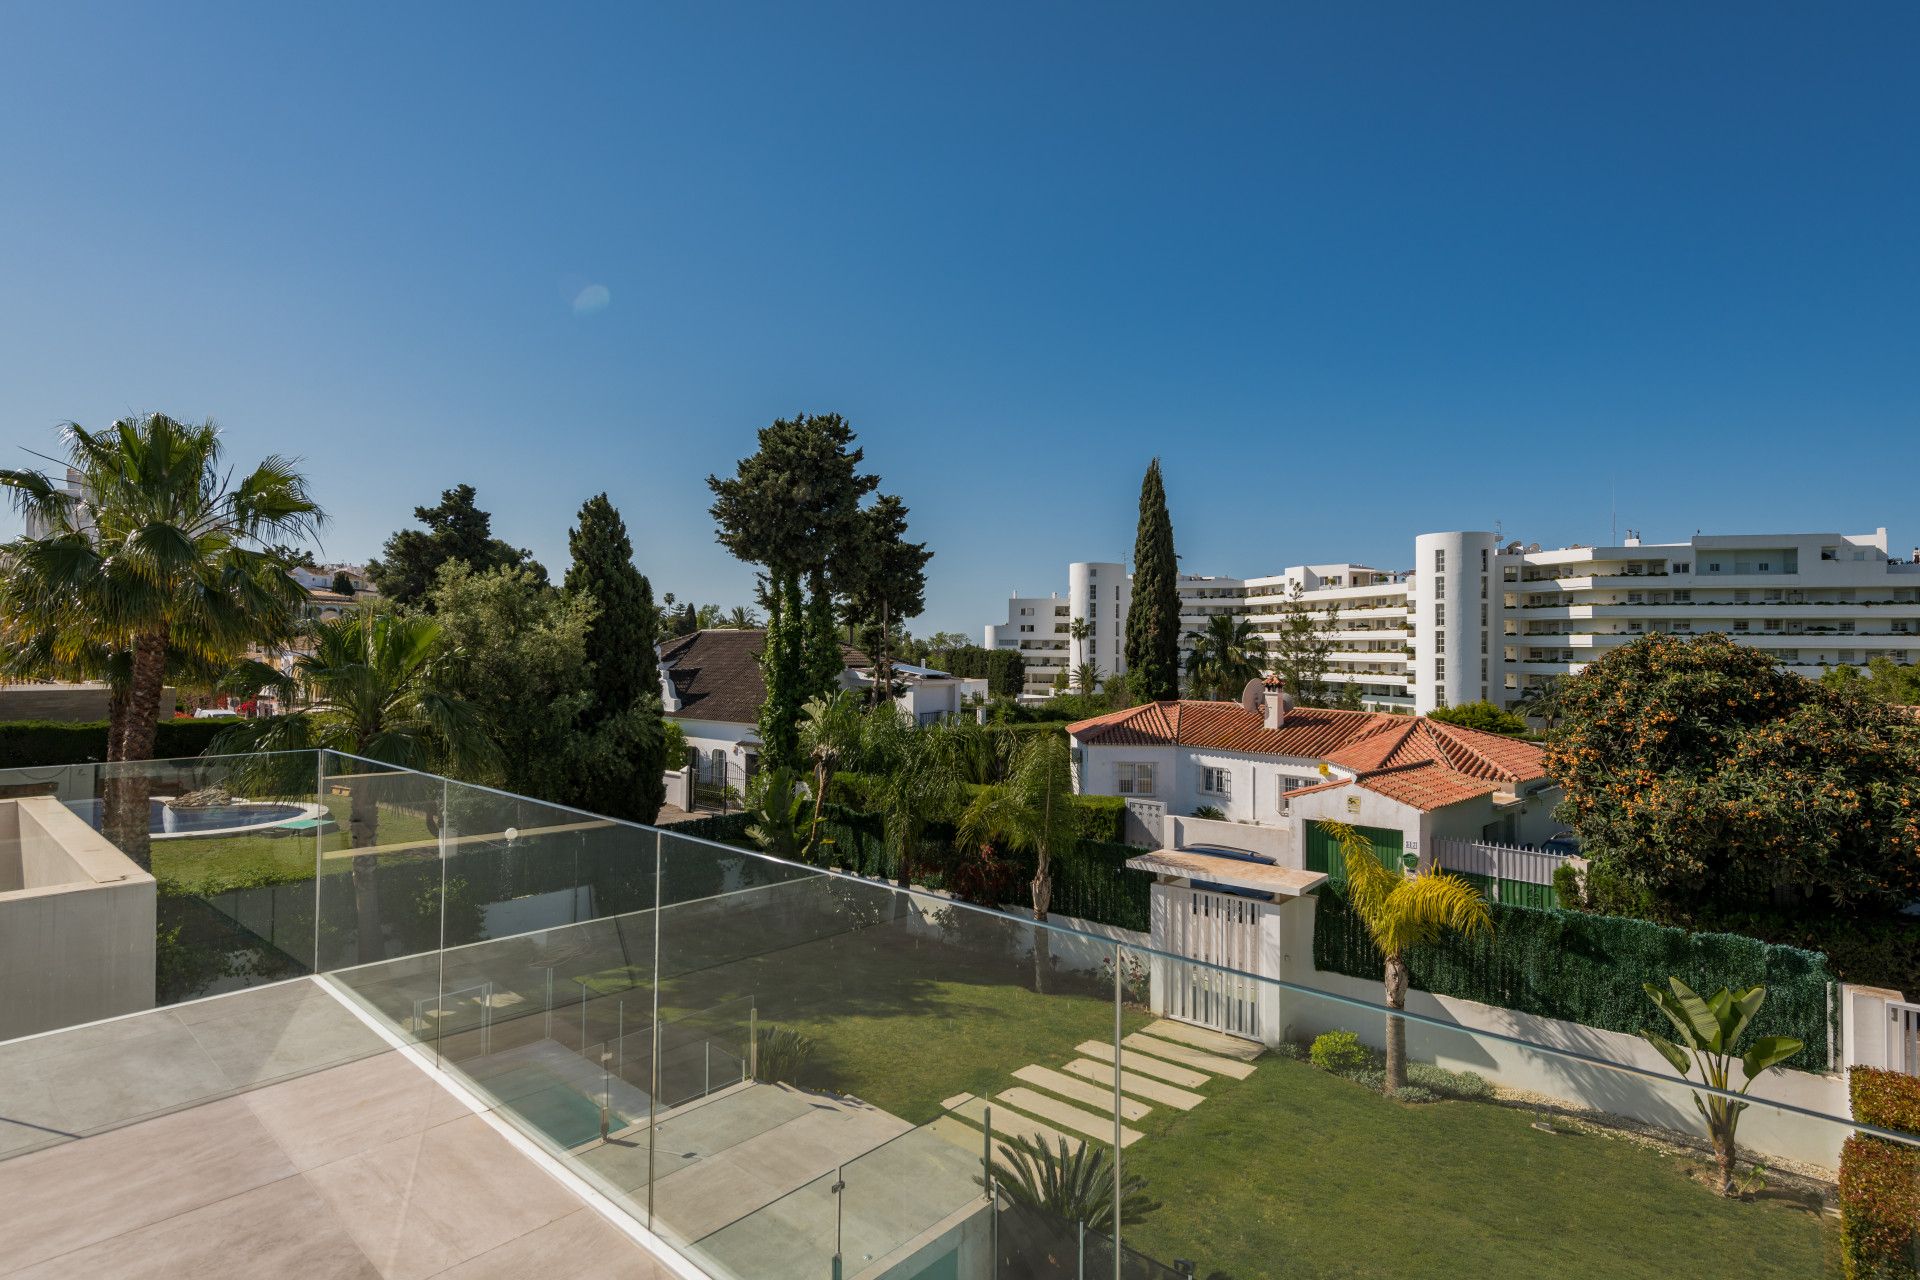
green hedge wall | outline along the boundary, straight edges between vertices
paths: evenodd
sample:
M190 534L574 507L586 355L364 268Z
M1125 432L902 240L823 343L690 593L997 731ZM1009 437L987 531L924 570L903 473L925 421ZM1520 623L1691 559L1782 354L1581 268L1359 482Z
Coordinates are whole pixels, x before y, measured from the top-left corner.
M107 727L106 722L0 721L0 768L11 768L88 763L107 759ZM232 722L225 719L175 719L157 724L154 758L190 757L204 754L211 740Z
M1915 1225L1920 1222L1920 1150L1866 1134L1854 1134L1844 1143L1839 1176L1843 1270L1848 1280L1910 1280L1920 1273L1915 1264L1919 1251ZM1848 1073L1852 1116L1861 1123L1902 1132L1920 1132L1920 1081L1898 1072L1856 1067Z
M988 649L978 646L965 646L959 648L929 653L927 665L961 678L984 678L988 680L990 694L997 697L1013 697L1022 692L1024 685L1024 659L1017 650Z
M1768 992L1752 1034L1794 1036L1806 1045L1788 1064L1812 1071L1827 1071L1830 1036L1828 989L1834 978L1825 955L1729 934L1694 933L1634 919L1490 904L1495 927L1491 937L1415 949L1409 957L1411 984L1420 990L1624 1033L1667 1029L1664 1020L1641 988L1643 981L1662 986L1671 975L1704 992L1762 984ZM1319 891L1313 947L1316 968L1359 978L1382 980L1383 962L1341 891L1330 884Z
M1139 855L1140 849L1119 842L1081 839L1073 855L1054 860L1051 912L1143 932L1149 929L1150 890L1154 877L1149 873L1125 869L1126 859Z

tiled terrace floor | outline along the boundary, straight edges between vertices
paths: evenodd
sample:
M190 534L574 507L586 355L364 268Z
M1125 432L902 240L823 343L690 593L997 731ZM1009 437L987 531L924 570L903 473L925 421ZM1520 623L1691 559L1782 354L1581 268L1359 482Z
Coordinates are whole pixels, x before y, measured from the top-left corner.
M0 1275L31 1277L195 1277L512 1278L544 1273L574 1278L667 1276L654 1260L400 1053L392 1052L324 991L302 981L0 1047L0 1111L19 1150L25 1133L51 1145L0 1161L0 1200L5 1219Z

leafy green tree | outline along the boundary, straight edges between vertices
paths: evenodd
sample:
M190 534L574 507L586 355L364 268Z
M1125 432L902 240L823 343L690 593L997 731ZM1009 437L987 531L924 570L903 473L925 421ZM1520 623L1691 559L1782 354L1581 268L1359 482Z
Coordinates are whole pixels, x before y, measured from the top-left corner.
M1479 700L1433 710L1428 715L1430 719L1485 732L1510 736L1525 736L1529 731L1524 719L1483 700Z
M1140 697L1151 701L1178 698L1180 611L1177 583L1178 565L1158 458L1151 462L1143 478L1134 559L1133 585L1125 638L1125 666Z
M1641 1033L1684 1078L1697 1066L1703 1085L1722 1092L1692 1095L1695 1105L1707 1127L1715 1152L1720 1194L1734 1197L1738 1118L1749 1104L1722 1095L1729 1090L1746 1096L1755 1078L1801 1051L1804 1042L1792 1037L1773 1036L1756 1038L1742 1054L1737 1045L1764 1001L1766 989L1758 985L1736 994L1723 987L1711 997L1702 998L1677 977L1669 977L1670 992L1643 982L1644 991L1677 1031L1679 1044L1648 1030ZM1732 1089L1731 1064L1738 1061L1745 1081L1737 1090Z
M817 648L808 642L809 629L816 626L822 611L805 607L801 583L823 588L860 532L862 499L878 485L878 478L859 471L864 455L846 421L835 413L776 420L758 433L758 451L738 462L734 476L708 476L718 541L740 560L766 568L767 639L760 664L769 695L759 722L768 764L799 769L797 754L798 719L807 700L830 691L816 685L822 675Z
M636 761L654 761L657 780L664 741L655 702L643 695L609 715L600 716L589 639L601 609L591 595L546 590L527 569L503 568L477 574L461 564L444 565L429 600L447 644L432 677L437 690L474 708L488 736L497 748L492 769L466 780L488 783L530 797L586 808L590 799L605 803L630 795L629 807L641 806Z
M1433 945L1450 932L1468 938L1492 931L1491 912L1477 889L1461 877L1431 869L1409 877L1380 863L1371 844L1357 829L1345 823L1317 820L1340 845L1347 879L1349 900L1385 963L1385 1000L1390 1009L1403 1011L1410 977L1407 954L1413 947ZM1406 1035L1404 1019L1390 1013L1386 1025L1385 1088L1389 1092L1406 1087Z
M582 725L591 732L630 718L618 728L636 748L627 770L607 770L580 790L580 806L599 813L651 823L664 800L665 738L662 727L658 662L655 649L660 623L648 578L635 567L630 539L622 517L603 492L582 505L576 528L568 532L571 563L563 583L568 596L593 601L596 611L585 635L585 651L591 663L592 704L583 712Z
M330 583L330 589L337 594L352 596L356 594L353 578L345 570L335 572Z
M1189 693L1198 698L1237 699L1250 680L1258 679L1264 674L1267 655L1265 643L1250 620L1214 614L1202 630L1185 633L1189 651L1186 669L1189 679Z
M1821 675L1821 683L1857 689L1871 697L1891 704L1911 707L1920 705L1920 666L1895 664L1890 657L1879 656L1870 660L1866 673L1851 665L1832 667Z
M1272 667L1299 706L1324 707L1338 704L1342 694L1327 679L1339 609L1338 602L1317 602L1306 600L1304 585L1296 580L1290 584L1288 595L1281 600L1273 628L1275 634L1267 649ZM1357 687L1348 682L1343 687L1357 691Z
M891 701L893 691L891 676L892 650L900 625L924 609L925 567L932 555L924 545L906 539L908 508L896 495L880 494L872 506L861 511L834 568L834 580L846 597L848 617L859 626L863 642L874 665L876 702Z
M1810 681L1776 668L1768 655L1715 633L1688 640L1651 634L1605 655L1563 686L1563 723L1547 749L1545 766L1566 792L1559 816L1576 832L1597 873L1639 886L1672 913L1749 909L1791 900L1802 910L1826 907L1896 909L1920 894L1920 720L1846 687Z
M292 673L277 688L283 704L299 708L279 716L241 721L215 738L209 753L259 756L264 767L301 757L263 754L331 750L410 769L439 770L470 776L492 768L498 756L477 708L436 688L435 669L444 652L441 627L434 619L379 608L311 625L307 634L312 650L296 657ZM376 853L354 855L351 874L356 906L359 959L364 964L384 958ZM351 849L372 851L377 844L379 779L355 778L350 784L348 829Z
M812 820L814 805L808 784L786 767L761 770L749 785L744 807L751 820L746 833L763 852L791 861L804 861L813 846L809 831L817 829L817 822Z
M440 567L454 561L480 573L497 568L527 568L539 583L546 583L546 570L533 561L530 552L515 547L491 535L491 515L477 507L474 487L464 483L443 492L438 506L414 508L414 518L426 526L426 530L406 529L395 532L385 543L383 559L368 562L367 575L383 598L393 603L409 605L423 602L435 586Z

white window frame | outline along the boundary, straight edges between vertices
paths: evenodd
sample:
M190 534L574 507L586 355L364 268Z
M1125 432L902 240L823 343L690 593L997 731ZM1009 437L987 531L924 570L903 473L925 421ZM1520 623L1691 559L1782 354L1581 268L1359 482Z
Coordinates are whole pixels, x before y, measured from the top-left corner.
M1223 766L1202 766L1200 790L1204 794L1213 795L1228 799L1232 796L1231 782L1232 770Z
M1123 796L1150 796L1155 794L1155 764L1151 762L1129 762L1118 762L1115 767L1116 793Z

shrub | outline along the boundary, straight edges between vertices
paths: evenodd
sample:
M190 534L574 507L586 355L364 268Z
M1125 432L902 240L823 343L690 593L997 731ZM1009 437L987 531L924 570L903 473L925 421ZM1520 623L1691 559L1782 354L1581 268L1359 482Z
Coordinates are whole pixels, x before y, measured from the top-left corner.
M1411 1104L1420 1104L1438 1102L1442 1096L1430 1089L1417 1085L1410 1084L1390 1092L1389 1096L1396 1101Z
M1426 1063L1410 1063L1407 1068L1408 1085L1417 1086L1443 1097L1474 1101L1487 1100L1493 1098L1493 1086L1484 1077L1472 1072L1455 1072Z
M1224 820L1226 816L1223 810L1217 806L1209 805L1195 807L1190 816L1197 819L1208 820Z
M1314 1065L1335 1074L1348 1074L1364 1070L1372 1062L1372 1055L1352 1031L1339 1030L1323 1033L1314 1040L1307 1056Z
M1076 830L1080 839L1119 844L1124 841L1126 802L1122 796L1076 795L1074 799Z
M1920 1246L1920 1149L1858 1133L1843 1144L1839 1184L1842 1254L1848 1280L1908 1280L1920 1274L1913 1261ZM1855 1120L1881 1128L1920 1132L1920 1080L1901 1073L1869 1068L1854 1068L1849 1075L1849 1091Z
M77 764L106 760L106 722L0 721L0 768ZM156 727L154 758L161 759L204 755L212 739L235 722L229 718L163 720Z
M1304 1046L1292 1041L1284 1041L1273 1050L1277 1057L1293 1061L1305 1061L1308 1056L1308 1051Z
M816 1049L811 1038L790 1028L773 1024L761 1024L756 1030L756 1080L765 1083L781 1083L802 1084Z

